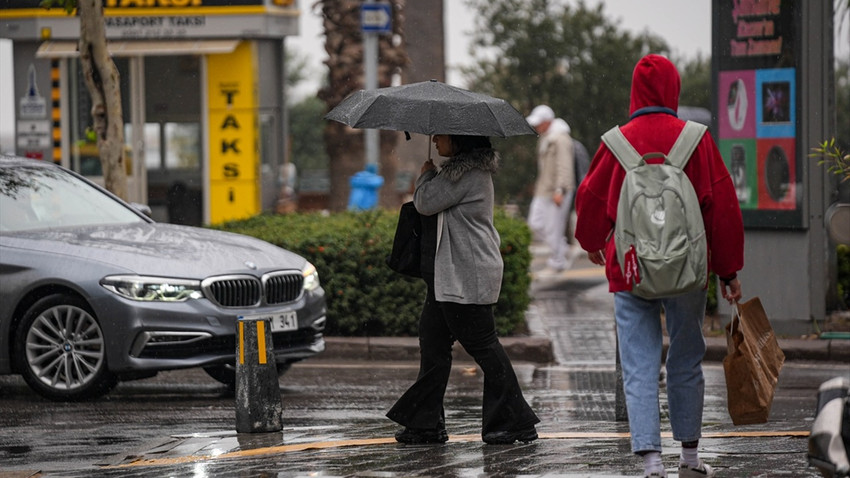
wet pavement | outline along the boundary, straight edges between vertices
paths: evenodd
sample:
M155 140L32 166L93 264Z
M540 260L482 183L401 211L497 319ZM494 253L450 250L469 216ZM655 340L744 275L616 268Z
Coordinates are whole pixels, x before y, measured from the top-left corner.
M488 477L603 477L641 476L641 462L629 452L628 424L617 420L615 355L611 297L599 270L579 261L571 271L555 275L536 270L529 320L532 347L512 342L514 364L527 398L543 421L538 425L539 441L507 446L485 445L480 439L481 372L459 353L446 396L447 429L451 438L447 444L426 446L400 445L392 437L398 427L383 415L417 375L417 363L406 341L373 341L366 357L341 341L329 341L329 354L294 365L281 379L284 430L272 433L236 434L233 396L198 370L168 372L151 379L123 383L105 399L79 404L59 404L39 399L16 377L0 377L0 478L31 476L58 477L257 477L384 477L407 476ZM789 359L784 366L768 424L734 427L726 411L725 380L720 362L706 362L706 399L701 456L724 477L820 477L820 473L806 464L807 437L816 403L817 386L838 374L850 377L847 361ZM673 478L680 448L669 436L669 422L664 421L664 462ZM519 359L538 356L545 343L553 359L544 363ZM662 395L662 416L666 415L666 403Z
M0 406L3 410L0 461L1 477L31 476L38 469L44 477L216 477L220 476L337 477L449 476L454 477L521 476L574 477L639 476L640 463L629 451L627 425L615 420L614 367L588 363L542 366L519 362L515 365L527 397L543 421L538 427L540 439L528 445L496 446L482 444L479 435L481 376L471 364L458 364L452 375L446 401L449 443L435 446L406 446L391 439L397 427L382 415L416 376L416 364L392 362L341 362L317 360L294 366L281 380L284 409L284 430L275 433L237 434L234 429L233 398L198 371L169 372L155 379L121 384L109 400L82 404L54 404L30 395L22 383L4 381ZM839 364L792 362L784 368L769 424L735 428L726 414L723 372L719 363L706 365L708 398L701 455L725 477L819 477L817 470L806 467L806 440L815 403L813 391L820 383L836 374ZM671 471L677 460L678 447L665 432L665 462ZM17 409L18 419L8 417L12 404Z

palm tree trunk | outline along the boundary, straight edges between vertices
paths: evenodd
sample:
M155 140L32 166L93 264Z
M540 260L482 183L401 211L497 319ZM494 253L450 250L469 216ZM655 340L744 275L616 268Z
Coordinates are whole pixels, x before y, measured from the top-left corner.
M102 0L79 0L78 5L80 20L80 35L79 46L81 67L92 102L92 127L95 131L106 188L121 198L127 199L127 180L126 167L123 154L124 146L123 121L120 87L120 75L107 50Z

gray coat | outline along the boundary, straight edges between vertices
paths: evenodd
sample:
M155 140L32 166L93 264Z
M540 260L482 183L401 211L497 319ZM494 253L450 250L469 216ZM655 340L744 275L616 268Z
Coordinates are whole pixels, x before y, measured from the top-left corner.
M425 171L417 180L414 195L415 208L422 214L428 216L437 214L437 244L435 264L435 293L437 301L467 304L495 304L499 296L503 271L503 262L500 251L500 237L493 224L494 190L492 175L497 168L498 156L493 149L480 149L469 153L459 154L448 159L438 171Z

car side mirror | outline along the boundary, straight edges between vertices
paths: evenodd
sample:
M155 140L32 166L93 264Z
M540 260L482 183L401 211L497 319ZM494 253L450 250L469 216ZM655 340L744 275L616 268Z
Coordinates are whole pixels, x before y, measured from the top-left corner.
M134 202L133 202L129 204L133 207L147 216L152 218L152 211L150 207L148 205Z

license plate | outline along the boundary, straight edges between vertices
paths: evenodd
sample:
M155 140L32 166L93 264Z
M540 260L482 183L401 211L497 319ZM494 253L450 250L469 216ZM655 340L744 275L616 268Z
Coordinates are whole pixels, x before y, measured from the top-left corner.
M271 322L271 328L273 332L277 332L294 331L298 329L297 313L293 311L289 311L287 312L273 314L273 318Z
M244 316L244 319L253 320L266 320L270 321L272 332L281 332L294 331L298 329L297 313L294 311L287 311L285 312L248 316Z

